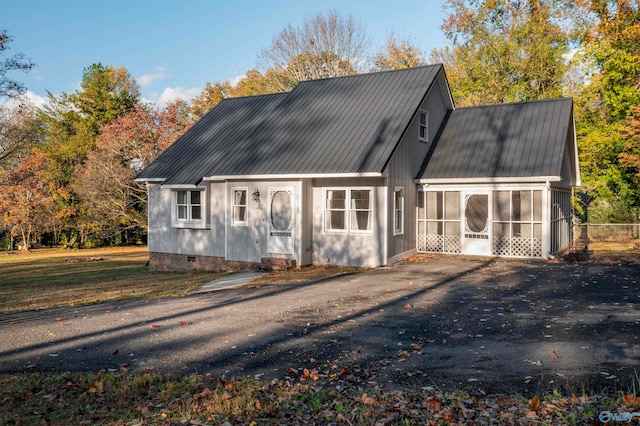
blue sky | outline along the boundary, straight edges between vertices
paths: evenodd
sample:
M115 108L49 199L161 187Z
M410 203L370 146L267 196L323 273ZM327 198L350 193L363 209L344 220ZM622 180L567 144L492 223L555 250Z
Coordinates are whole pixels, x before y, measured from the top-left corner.
M392 31L403 37L408 37L427 54L434 48L442 48L448 43L440 28L443 17L441 1L423 0L324 0L320 1L292 0L248 0L244 1L184 0L112 0L106 1L82 0L15 0L3 2L0 26L15 38L8 54L22 52L37 65L30 73L13 72L8 76L24 83L32 98L45 97L47 90L55 94L74 92L78 87L84 68L96 62L127 68L141 86L143 98L161 105L177 96L189 99L200 92L207 82L234 80L256 65L257 56L288 23L298 27L306 17L331 9L353 15L364 23L376 51Z

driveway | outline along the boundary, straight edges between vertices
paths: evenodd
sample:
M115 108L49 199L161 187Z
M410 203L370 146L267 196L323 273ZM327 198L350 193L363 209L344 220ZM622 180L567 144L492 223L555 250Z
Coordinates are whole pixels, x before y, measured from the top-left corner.
M134 369L282 379L297 378L305 368L326 378L344 375L364 386L460 389L483 393L514 392L529 394L558 389L564 392L630 390L640 366L640 265L562 264L455 257L438 257L423 263L404 263L356 274L299 284L242 287L180 297L0 314L0 373L53 370Z

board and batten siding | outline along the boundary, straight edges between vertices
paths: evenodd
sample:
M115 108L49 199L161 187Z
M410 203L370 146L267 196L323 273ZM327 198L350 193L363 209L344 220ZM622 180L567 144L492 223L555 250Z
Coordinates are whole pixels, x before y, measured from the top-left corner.
M447 113L447 100L443 97L448 96L444 78L441 74L436 82L428 93L420 109L428 113L428 144L419 140L419 132L418 113L414 116L391 159L387 169L387 204L389 213L387 222L388 236L387 260L405 254L409 254L416 250L416 202L417 190L414 180L420 169L423 161ZM399 187L404 188L404 233L394 236L394 190Z
M219 184L207 185L205 189L206 205L204 214L207 216L207 229L199 229L179 228L172 226L172 194L175 190L164 188L158 184L148 184L149 207L148 214L148 247L150 252L208 256L224 256L224 208L222 203L224 199L224 186Z
M334 264L338 265L372 267L385 265L386 260L384 255L386 219L388 214L385 209L386 199L386 187L384 178L318 178L312 180L313 200L313 264ZM324 232L324 188L345 189L356 187L371 187L373 191L373 217L372 232L367 234L340 232Z

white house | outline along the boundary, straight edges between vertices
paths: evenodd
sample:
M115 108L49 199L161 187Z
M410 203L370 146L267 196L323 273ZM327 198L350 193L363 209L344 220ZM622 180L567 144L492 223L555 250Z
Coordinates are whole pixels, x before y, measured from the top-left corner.
M572 187L580 183L571 98L471 108L455 108L442 64L400 70L302 82L286 93L223 100L138 175L138 180L147 182L149 195L149 245L151 269L158 270L271 268L318 264L381 266L417 251L496 256L546 258L568 246L570 239L570 196Z

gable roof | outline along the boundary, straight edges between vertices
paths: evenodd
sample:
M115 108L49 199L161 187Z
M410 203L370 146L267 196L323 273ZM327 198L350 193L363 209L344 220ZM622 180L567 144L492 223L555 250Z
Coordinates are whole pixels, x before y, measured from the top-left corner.
M573 138L573 115L572 98L559 99L477 107L459 108L451 111L447 121L439 137L426 157L418 177L421 181L484 178L561 177L563 159L568 138Z
M196 185L205 177L229 178L237 176L334 174L378 174L382 172L413 117L439 74L444 72L441 64L407 69L301 82L290 92L280 94L224 99L138 175L138 180L156 180L175 185Z

